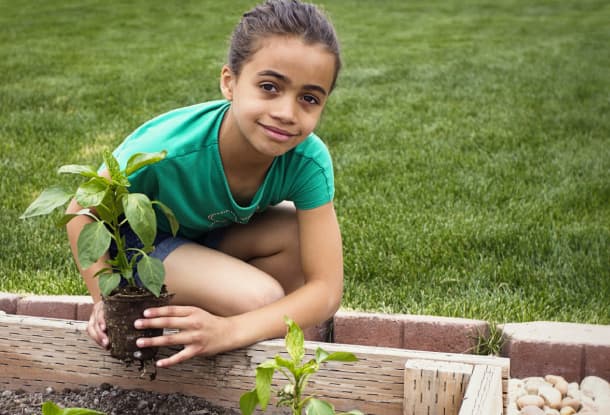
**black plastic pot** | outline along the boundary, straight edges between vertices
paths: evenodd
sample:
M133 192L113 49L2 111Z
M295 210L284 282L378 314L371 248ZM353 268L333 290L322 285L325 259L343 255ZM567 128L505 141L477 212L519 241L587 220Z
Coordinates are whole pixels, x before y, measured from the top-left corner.
M127 363L138 361L145 362L153 360L158 351L158 347L140 348L136 347L136 339L143 337L156 337L163 335L163 329L135 329L134 324L135 320L143 317L144 310L148 308L166 306L174 295L167 292L164 286L159 298L149 292L137 287L121 287L113 292L110 296L103 298L106 327L110 343L110 355Z

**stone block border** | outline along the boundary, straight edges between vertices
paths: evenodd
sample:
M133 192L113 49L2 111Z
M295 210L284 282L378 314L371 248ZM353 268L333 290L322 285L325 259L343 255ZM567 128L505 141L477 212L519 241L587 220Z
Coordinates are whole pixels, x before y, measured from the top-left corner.
M550 373L563 376L570 382L579 382L586 376L595 375L610 381L610 325L601 325L552 322L530 322L526 323L509 323L499 326L503 333L505 343L500 355L511 360L511 377L543 376ZM489 332L489 323L481 320L402 314L369 313L340 310L332 320L323 325L306 330L306 340L332 342L346 344L451 353L470 353L476 344L476 338ZM90 296L33 296L0 292L0 310L8 314L87 321L92 308L92 302Z

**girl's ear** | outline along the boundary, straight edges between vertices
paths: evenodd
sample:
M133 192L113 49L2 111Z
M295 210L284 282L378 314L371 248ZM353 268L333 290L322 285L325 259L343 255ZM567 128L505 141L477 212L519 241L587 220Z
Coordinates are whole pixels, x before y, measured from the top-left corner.
M227 100L231 101L233 98L233 89L235 81L235 76L233 72L228 65L224 65L221 70L220 83L220 88L223 95Z

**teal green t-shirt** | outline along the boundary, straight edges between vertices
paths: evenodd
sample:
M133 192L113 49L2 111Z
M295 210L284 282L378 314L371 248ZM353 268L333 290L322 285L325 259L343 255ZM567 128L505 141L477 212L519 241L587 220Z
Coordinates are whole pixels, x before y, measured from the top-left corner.
M159 162L142 168L129 177L131 184L130 192L145 193L153 200L159 200L171 208L180 223L179 235L192 239L197 239L212 229L227 226L233 223L247 223L254 214L285 200L293 201L297 209L312 209L332 201L334 194L334 182L332 162L327 148L320 138L312 133L301 143L289 152L275 158L262 184L248 206L239 205L231 194L221 160L218 144L218 133L224 115L231 102L222 100L208 102L174 110L159 116L145 123L132 133L114 152L123 169L130 156L138 152L153 152L167 150L167 157ZM162 214L158 216L160 230L169 232L168 224Z

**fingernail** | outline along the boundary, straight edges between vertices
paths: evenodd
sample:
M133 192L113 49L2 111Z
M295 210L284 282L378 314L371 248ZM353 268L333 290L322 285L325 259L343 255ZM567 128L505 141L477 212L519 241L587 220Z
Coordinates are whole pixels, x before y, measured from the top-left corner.
M134 323L134 327L137 328L142 328L143 323L142 322L141 320L136 320Z
M141 339L137 339L136 341L136 345L139 347L144 347L144 341Z
M149 309L145 309L143 313L144 317L150 317L150 313Z
M109 340L105 338L102 341L103 346L108 346L109 342Z

